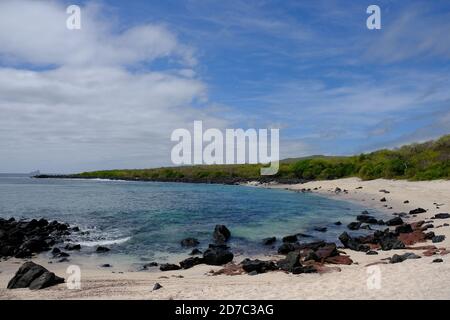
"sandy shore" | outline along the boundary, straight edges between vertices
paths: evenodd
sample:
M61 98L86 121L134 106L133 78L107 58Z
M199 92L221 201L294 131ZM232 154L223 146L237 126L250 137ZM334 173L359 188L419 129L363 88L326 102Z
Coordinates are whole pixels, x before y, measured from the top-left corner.
M81 290L69 289L63 284L39 291L25 289L5 290L8 281L23 262L15 259L0 262L0 299L450 299L450 255L425 257L396 264L386 264L383 259L412 250L379 251L379 255L371 256L364 253L346 250L356 264L348 266L338 266L342 271L322 274L306 274L296 275L274 272L252 276L246 275L228 276L224 275L214 276L207 273L211 270L217 270L222 268L202 265L187 270L164 272L136 272L118 268L100 268L94 265L81 265ZM437 213L449 212L450 194L450 181L415 182L383 180L364 181L354 178L329 181L320 181L294 185L274 185L270 188L286 188L297 190L308 188L327 197L335 197L343 200L360 202L369 208L397 212L405 212L420 207L429 210L415 218L411 217L408 221L428 219ZM437 227L446 222L450 223L450 219L434 221L436 235L445 235L447 239L436 246L450 249L450 227ZM60 276L67 278L66 269L70 263L48 264L46 259L34 259L39 263ZM156 291L151 291L156 281L164 287ZM336 187L348 190L348 193L334 193ZM431 263L435 258L443 258L443 263ZM376 262L384 262L373 267L366 266ZM380 189L389 190L388 194L379 192ZM381 197L386 197L387 202L379 202ZM422 255L422 250L415 250L416 254ZM385 204L393 209L384 208ZM235 258L238 263L242 258Z

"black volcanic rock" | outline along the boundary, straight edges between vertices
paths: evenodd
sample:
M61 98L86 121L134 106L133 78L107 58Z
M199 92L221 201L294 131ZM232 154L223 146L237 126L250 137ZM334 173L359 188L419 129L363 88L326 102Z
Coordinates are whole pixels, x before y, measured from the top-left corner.
M249 259L244 259L241 263L243 270L248 273L253 272L260 273L264 273L268 271L272 271L278 269L277 265L272 261L262 261L257 259L253 260Z
M445 240L445 235L437 235L439 236L435 236L431 239L433 243L439 243Z
M450 214L448 213L439 213L435 215L432 219L446 219L450 218Z
M108 248L103 246L99 246L96 248L96 252L99 253L103 253L108 252L111 250Z
M276 237L267 237L269 238L264 238L262 241L264 245L270 245L276 242Z
M234 256L226 245L216 245L210 244L209 247L203 254L204 263L208 264L209 265L222 265L232 261Z
M347 232L343 232L339 237L339 239L346 249L347 248L348 248L355 251L361 251L366 252L370 250L370 246L367 245L361 242L358 238L354 238L350 236Z
M402 225L404 223L402 219L401 218L397 216L398 217L395 217L385 222L385 224L389 226L393 226Z
M375 218L369 215L363 214L365 215L358 215L357 217L357 221L364 223L371 224L377 224L378 222L379 221Z
M417 259L421 258L421 257L413 253L405 253L401 255L394 254L393 257L390 258L390 263L394 264L395 263L400 263L408 259Z
M0 257L7 257L27 258L31 257L34 253L38 253L49 250L57 241L61 241L66 235L70 234L67 224L63 224L56 221L50 223L45 219L33 219L29 221L23 220L17 221L13 218L7 220L0 218Z
M287 254L286 258L283 259L278 261L277 264L280 269L285 271L292 272L298 267L302 267L302 265L300 262L300 254L295 252L291 252Z
M216 225L213 234L214 241L219 244L221 244L227 242L231 235L231 233L228 228L224 225Z
M179 270L182 268L178 265L172 264L167 263L165 264L161 264L160 266L160 270L163 271L170 271Z
M411 210L409 212L410 215L424 213L426 212L426 210L422 208L419 208Z
M352 230L356 230L360 229L362 223L360 222L352 222L348 224L347 227L348 229Z
M79 244L67 244L65 247L66 250L70 251L77 250L81 250L81 245Z
M30 261L23 264L19 269L14 276L8 283L7 287L8 289L27 288L34 290L43 289L55 285L59 284L64 282L64 279L57 276L43 267Z
M198 255L202 254L202 251L198 250L200 249L195 248L191 251L190 255Z
M292 251L298 250L300 245L297 243L283 243L278 249L278 253L281 254L287 254Z
M191 257L184 260L179 263L181 267L181 268L186 269L192 268L193 266L204 263L204 259L199 257Z
M395 233L399 234L402 233L409 233L413 232L413 230L410 224L402 224L404 225L397 226L395 229Z
M155 283L152 290L154 291L158 290L162 288L162 285L158 283Z
M181 245L181 246L186 247L194 247L198 245L199 243L199 241L195 238L186 238L180 241Z
M289 235L284 237L283 236L282 241L285 243L293 243L297 242L298 238L297 239L297 235Z

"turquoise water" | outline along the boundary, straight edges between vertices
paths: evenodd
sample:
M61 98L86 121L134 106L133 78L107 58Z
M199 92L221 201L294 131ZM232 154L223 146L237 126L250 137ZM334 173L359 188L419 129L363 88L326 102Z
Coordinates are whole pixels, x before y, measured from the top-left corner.
M181 248L179 242L186 237L197 237L200 242L200 249L205 248L211 241L211 237L215 224L226 224L232 233L231 246L234 252L254 254L275 251L261 245L261 238L272 236L281 237L288 234L303 233L313 236L305 241L320 239L335 241L340 233L346 230L345 224L355 220L356 215L367 208L351 203L330 199L311 193L305 194L282 190L273 190L242 186L120 181L38 179L22 177L4 177L0 178L0 217L6 217L55 219L79 226L83 230L89 230L89 235L72 237L72 241L90 247L101 244L110 246L115 254L121 254L146 260L167 255L187 253L191 250ZM316 226L326 226L329 230L325 233L313 231ZM333 222L342 221L343 226L335 226ZM375 217L380 213L370 211Z

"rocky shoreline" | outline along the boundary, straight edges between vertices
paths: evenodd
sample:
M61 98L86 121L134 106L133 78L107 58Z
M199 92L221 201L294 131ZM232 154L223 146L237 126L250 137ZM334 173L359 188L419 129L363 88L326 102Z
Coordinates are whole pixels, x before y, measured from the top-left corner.
M244 259L239 263L233 262L234 255L227 243L231 236L231 232L225 225L216 225L212 235L213 241L203 253L196 248L201 243L195 238L182 239L179 244L185 248L193 248L191 256L176 264L151 262L144 265L142 270L157 268L161 271L185 270L201 264L224 267L213 274L244 274L255 275L268 272L279 271L295 274L310 273L321 273L340 270L329 266L342 265L350 265L354 263L346 250L363 252L369 255L378 255L378 251L403 250L421 250L426 257L437 253L444 254L450 252L444 248L438 248L434 244L444 241L446 237L429 230L434 228L433 222L437 220L450 219L450 213L438 213L429 220L421 220L410 223L405 222L402 217L418 215L427 211L425 209L417 208L407 213L395 213L392 219L386 221L374 219L366 210L356 217L356 221L342 227L348 229L340 234L338 239L341 245L332 242L318 241L311 242L299 241L306 236L299 234L287 235L282 238L280 244L274 253L284 257L276 260ZM81 231L76 227L55 221L50 222L44 219L27 221L11 219L0 219L0 258L7 259L11 257L25 259L42 252L49 251L52 257L61 262L66 262L69 255L66 251L81 250L80 244L64 244L65 239L72 233ZM60 278L43 267L26 261L7 285L9 289L29 287L31 289L41 289L64 282ZM409 252L400 255L396 254L386 260L390 263L398 263L410 259L417 259L422 256ZM363 236L353 236L348 233L370 225L386 227ZM276 237L261 239L261 246L274 245L277 241ZM110 248L98 247L96 251L102 253L109 252ZM424 243L428 241L433 242L419 247L412 247L418 242ZM109 263L101 267L112 267Z
M113 181L131 181L154 182L165 182L188 183L214 184L235 185L245 184L249 182L249 178L235 177L196 177L194 178L190 177L158 178L118 178L114 177L103 178L99 176L89 176L85 175L81 176L77 174L71 175L47 175L43 174L34 176L31 178L42 179L85 179L89 180L100 179L105 179ZM294 184L307 182L303 179L293 178L280 178L269 176L260 176L251 180L263 184L279 183L286 184Z
M273 253L250 257L241 255L239 248L228 244L234 233L222 225L211 231L211 243L207 246L194 238L179 239L179 245L186 250L186 258L180 257L177 263L148 262L134 266L130 269L118 263L111 264L115 250L114 246L100 255L96 254L94 260L73 258L83 269L83 291L61 290L61 286L36 293L32 290L10 290L6 288L17 271L25 260L12 257L2 258L0 273L0 298L37 298L43 295L47 298L84 298L86 289L90 297L97 298L113 297L122 298L180 299L184 298L241 299L329 298L360 299L437 298L448 297L450 266L445 256L449 253L450 221L447 206L450 183L445 181L423 182L388 181L384 180L363 182L357 179L344 179L336 181L325 181L295 185L270 185L271 188L286 188L298 192L315 192L330 197L358 203L375 210L381 210L391 217L381 219L366 211L360 212L351 223L342 224L338 220L335 227L341 230L335 243L308 240L303 234L293 234L278 238L272 237L261 239L261 247L269 248ZM64 258L52 258L54 249L50 248L46 258L32 255L32 261L45 267L44 278L53 279L52 272L59 276L64 275L68 263L52 263ZM382 281L382 290L368 290L367 283L369 267L373 266L379 270ZM65 253L71 252L66 242L56 239L56 248ZM70 248L77 250L76 244L70 243ZM81 245L81 252L91 252ZM32 287L38 286L42 282L38 281ZM25 280L34 278L28 275Z

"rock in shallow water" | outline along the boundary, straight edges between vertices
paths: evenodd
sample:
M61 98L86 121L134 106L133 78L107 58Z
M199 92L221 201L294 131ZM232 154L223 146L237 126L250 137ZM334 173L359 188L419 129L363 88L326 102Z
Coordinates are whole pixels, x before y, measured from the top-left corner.
M358 215L357 217L357 221L364 223L371 224L377 224L378 222L378 220L372 216L365 214L363 215Z
M283 236L282 241L285 243L293 243L297 242L298 238L297 239L297 235L289 235L284 237Z
M64 279L57 276L42 266L34 263L30 261L23 264L16 273L14 277L10 280L7 286L8 289L27 288L34 290L46 288L55 285L59 284L64 282Z
M81 250L81 245L79 244L67 244L65 247L66 250L71 251L78 250L76 251Z
M195 248L191 251L190 255L197 255L202 254L202 251L198 250L200 249Z
M186 238L182 240L181 241L181 246L186 247L194 247L198 245L199 243L199 241L195 238Z
M360 229L362 223L360 222L352 222L348 224L347 227L350 230L356 230Z
M109 252L110 250L109 248L101 246L99 246L96 248L96 252L101 253Z
M276 237L267 237L269 238L264 238L262 241L264 245L270 245L276 242Z
M68 225L54 221L50 223L44 219L37 220L33 219L29 221L17 221L13 218L7 220L0 218L0 257L9 257L14 256L18 258L25 258L30 257L34 253L38 253L49 250L52 245L53 245L63 237L69 234Z
M231 233L229 229L224 225L216 225L215 228L213 235L214 241L219 244L223 244L223 243L227 242L231 235Z

